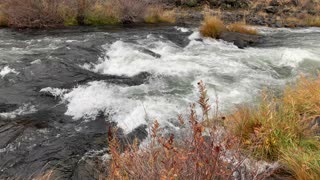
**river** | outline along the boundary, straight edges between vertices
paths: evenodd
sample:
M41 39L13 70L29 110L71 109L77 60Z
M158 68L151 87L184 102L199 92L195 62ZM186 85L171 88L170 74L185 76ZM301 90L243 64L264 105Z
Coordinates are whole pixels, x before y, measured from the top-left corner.
M61 30L29 30L19 31L7 29L0 29L0 179L17 178L28 179L45 169L56 168L61 172L60 179L93 179L93 176L83 176L84 169L88 171L88 166L81 163L87 158L101 157L106 151L106 135L108 127L118 125L123 131L123 136L130 136L134 133L139 134L156 119L169 130L177 129L177 115L186 112L190 103L195 102L198 96L197 83L200 79L206 83L211 104L218 100L220 112L228 112L239 104L253 102L264 88L281 89L286 83L294 81L300 74L316 72L320 66L320 28L285 29L258 28L263 37L264 43L254 47L240 49L230 43L217 40L202 38L196 28L164 26L114 27L94 27L72 28Z

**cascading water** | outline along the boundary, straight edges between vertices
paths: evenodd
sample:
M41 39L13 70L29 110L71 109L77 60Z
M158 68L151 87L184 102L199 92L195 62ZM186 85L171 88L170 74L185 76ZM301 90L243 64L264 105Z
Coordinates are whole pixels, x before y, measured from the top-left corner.
M207 85L209 95L214 101L217 96L221 111L228 111L238 104L253 101L264 87L277 89L296 78L301 73L312 73L320 67L320 29L314 28L292 30L288 29L278 29L260 28L261 34L265 35L263 44L245 49L239 49L231 43L201 37L196 28L162 27L139 27L135 28L106 28L73 30L33 31L22 33L9 30L0 30L0 138L2 138L0 145L0 178L13 177L16 173L20 176L30 176L47 164L54 167L60 163L70 166L78 163L82 156L93 150L100 150L107 146L102 143L95 143L101 138L105 138L106 128L109 122L115 122L127 134L144 124L148 125L155 118L165 127L175 129L177 115L186 112L189 104L197 100L197 82L202 79ZM69 167L63 174L66 179L74 176L74 169ZM73 160L68 160L71 156Z

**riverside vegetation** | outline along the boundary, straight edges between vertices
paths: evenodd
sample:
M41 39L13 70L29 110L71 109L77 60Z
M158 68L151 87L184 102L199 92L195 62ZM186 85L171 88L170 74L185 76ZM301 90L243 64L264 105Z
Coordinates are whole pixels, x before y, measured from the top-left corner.
M191 179L195 178L206 179L228 179L237 178L239 173L248 179L264 179L270 177L305 180L316 180L320 175L320 143L319 139L320 99L320 76L314 78L302 77L295 83L286 87L281 96L277 97L268 93L263 93L260 102L254 106L241 106L234 112L226 116L220 116L216 106L213 114L207 97L205 85L199 81L200 97L198 103L202 110L201 116L196 115L195 104L191 105L190 112L186 119L180 114L178 118L183 132L187 128L190 132L189 136L184 134L183 140L173 134L164 134L156 120L150 130L150 141L139 149L137 141L122 151L115 137L109 135L110 151L112 158L109 179L147 179L151 177L162 177L159 179ZM240 170L246 159L281 163L269 171L258 171L258 165L250 166L244 173Z
M178 23L187 24L201 21L204 15L219 16L224 22L233 23L242 21L246 24L278 27L320 26L320 20L319 16L320 4L318 0L221 0L67 0L0 0L0 26L6 26L18 28L48 28L81 25L99 25L137 23Z

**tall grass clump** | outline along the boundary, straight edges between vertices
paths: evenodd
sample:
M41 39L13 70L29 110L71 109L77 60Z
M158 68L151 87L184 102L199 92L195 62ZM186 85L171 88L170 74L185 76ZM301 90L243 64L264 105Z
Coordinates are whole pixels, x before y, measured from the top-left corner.
M215 16L206 16L200 28L200 32L202 36L207 37L216 38L214 39L219 39L222 33L227 32L235 32L243 34L256 35L258 34L258 31L254 28L245 24L246 23L240 23L240 22L227 25L219 18Z
M226 27L223 21L217 17L210 16L206 16L203 22L201 27L200 28L200 32L204 37L219 38L221 34L225 31L226 31Z
M319 171L320 167L320 158L315 158L320 156L319 126L317 122L320 115L320 76L315 79L303 77L300 78L295 85L288 86L284 91L282 97L276 97L266 93L264 94L260 103L257 107L252 107L244 106L240 108L228 118L228 123L231 130L235 136L240 138L244 148L252 155L257 158L274 161L280 161L299 179L315 179L315 177L320 177Z
M110 179L201 179L231 179L237 172L241 172L241 166L245 158L242 158L238 149L231 149L234 144L238 144L235 139L229 138L230 136L224 135L223 127L216 124L210 128L202 124L208 120L210 107L206 93L205 85L201 81L199 84L200 94L199 105L202 110L201 116L197 115L195 103L190 106L190 113L187 120L181 114L177 119L183 132L183 138L176 138L176 135L164 133L158 121L155 121L150 131L150 140L139 149L137 141L131 145L121 153L119 142L114 136L109 136L109 142L110 152L112 156L111 167L109 175ZM253 178L254 173L246 172L245 175L249 179ZM258 179L262 178L264 174L254 176Z
M259 34L258 33L258 31L254 28L245 24L246 23L241 23L237 22L239 23L234 23L227 26L228 31L231 32L236 32L244 34L255 35Z

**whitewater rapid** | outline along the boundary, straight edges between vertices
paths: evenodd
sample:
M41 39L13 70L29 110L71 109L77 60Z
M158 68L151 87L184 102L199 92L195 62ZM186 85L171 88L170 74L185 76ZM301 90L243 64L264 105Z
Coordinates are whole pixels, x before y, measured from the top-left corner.
M201 37L197 29L175 28L182 33L191 33L186 37L189 41L186 46L180 46L159 34L150 34L134 37L135 41L127 41L120 38L113 42L102 45L103 52L97 61L78 65L82 68L100 74L131 77L147 71L151 76L146 83L134 86L110 84L103 81L94 81L79 85L69 90L60 90L58 95L67 107L66 115L71 116L75 120L83 120L88 121L93 120L102 112L111 120L117 122L119 127L123 128L126 133L130 132L141 124L148 124L157 119L164 126L175 128L177 114L186 113L190 103L197 101L198 94L197 81L203 80L207 86L212 105L218 99L221 112L225 112L242 103L253 101L263 88L278 88L295 79L300 73L304 73L303 69L319 67L320 59L320 45L313 41L312 37L298 36L294 38L290 36L302 33L312 33L319 32L319 29L296 30L282 29L278 30L262 28L260 33L271 36L278 33L284 33L288 37L285 45L265 47L252 47L245 49L239 49L231 43ZM156 57L145 53L140 49L148 49L162 57ZM52 93L57 96L57 91Z
M0 29L0 179L8 179L35 176L52 169L57 170L62 179L76 179L93 177L91 166L107 152L107 137L110 128L119 127L119 136L129 141L136 137L143 141L147 136L148 127L156 120L169 132L180 132L177 117L180 114L187 116L190 104L197 102L199 96L197 84L201 79L206 84L213 110L217 100L220 113L229 113L240 104L247 103L254 104L263 89L272 89L278 94L285 84L295 81L300 74L315 74L320 68L320 28L284 29L259 28L259 32L263 35L263 43L244 49L239 49L231 43L201 37L197 28L164 26L155 25L130 27L124 26L90 27L79 27L51 30L26 30Z

